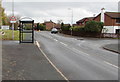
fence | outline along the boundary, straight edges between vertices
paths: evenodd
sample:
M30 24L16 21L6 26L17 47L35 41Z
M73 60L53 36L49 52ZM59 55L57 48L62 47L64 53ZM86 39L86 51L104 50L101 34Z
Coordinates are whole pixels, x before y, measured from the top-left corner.
M71 32L71 31L62 31L63 34L71 35L71 34L74 36L87 37L101 38L116 38L120 38L119 35L120 37L120 34L108 33L100 34L102 33L89 32L84 32L72 31L72 34Z

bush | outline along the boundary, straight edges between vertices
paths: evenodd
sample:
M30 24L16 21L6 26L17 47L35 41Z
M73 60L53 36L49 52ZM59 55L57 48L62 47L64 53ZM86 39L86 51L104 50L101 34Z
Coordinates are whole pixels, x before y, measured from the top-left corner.
M37 26L33 29L38 30L46 30L46 26L42 24L37 23Z
M71 26L70 25L66 25L63 23L61 23L61 27L62 31L69 31L69 30Z
M75 31L82 31L80 30L85 27L80 26L73 26L75 27L71 27L69 30L73 29L71 30Z
M40 24L39 27L40 30L46 30L46 26L42 24Z
M90 21L88 22L87 22L84 28L84 31L87 32L101 32L101 31L103 27L103 23L102 22Z

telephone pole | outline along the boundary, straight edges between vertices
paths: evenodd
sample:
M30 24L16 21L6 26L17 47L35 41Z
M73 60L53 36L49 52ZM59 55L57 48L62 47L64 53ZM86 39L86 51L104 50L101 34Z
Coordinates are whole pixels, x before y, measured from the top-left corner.
M0 28L2 25L2 10L3 12L2 5L2 0L0 0L0 22L1 20L0 24Z
M12 0L12 16L14 16L14 0ZM12 23L12 32L13 30L12 34L12 38L14 41L14 23Z

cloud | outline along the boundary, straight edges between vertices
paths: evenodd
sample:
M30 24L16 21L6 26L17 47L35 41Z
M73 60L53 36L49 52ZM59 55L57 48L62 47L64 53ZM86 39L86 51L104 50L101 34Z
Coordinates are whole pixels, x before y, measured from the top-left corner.
M119 0L13 0L16 2L119 2ZM2 0L5 2L12 2L12 0Z
M33 18L35 21L36 22L43 22L45 20L52 20L56 22L58 21L56 20L62 20L66 23L70 23L71 22L72 12L73 11L69 10L67 9L70 8L74 11L73 12L74 23L79 20L85 17L90 17L94 15L92 14L96 14L96 15L100 13L102 7L103 9L103 6L106 10L107 11L113 11L117 12L118 10L118 3L116 2L72 2L74 3L68 2L15 2L14 5L15 14L19 14L21 16L25 16ZM11 7L12 3L10 2L3 2L2 6L5 8L7 14L11 14L12 7L11 9Z

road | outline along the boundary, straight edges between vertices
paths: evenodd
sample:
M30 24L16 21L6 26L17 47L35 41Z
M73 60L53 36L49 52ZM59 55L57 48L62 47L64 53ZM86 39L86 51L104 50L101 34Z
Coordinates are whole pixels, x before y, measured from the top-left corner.
M106 44L117 43L117 40L103 39L94 39L80 38L68 37L58 34L52 34L49 32L43 31L45 32L35 32L35 38L39 43L41 47L41 48L48 57L59 70L70 80L118 80L118 68L119 70L118 63L118 54L113 52L108 51L103 49L102 46L104 46Z

